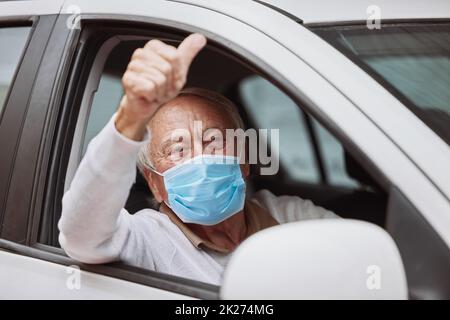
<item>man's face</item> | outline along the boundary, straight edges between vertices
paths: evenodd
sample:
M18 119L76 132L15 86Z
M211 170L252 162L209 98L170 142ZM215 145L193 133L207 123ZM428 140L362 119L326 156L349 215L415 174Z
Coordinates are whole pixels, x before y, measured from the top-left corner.
M172 100L160 108L149 123L151 133L150 150L150 157L156 170L162 173L176 165L201 154L209 154L237 156L236 148L232 145L227 147L225 129L237 129L229 113L224 107L214 104L203 98L192 96L182 96ZM153 172L149 171L146 177L151 190L158 202L167 200L167 195L162 177ZM245 164L240 166L244 177L249 175L249 166Z

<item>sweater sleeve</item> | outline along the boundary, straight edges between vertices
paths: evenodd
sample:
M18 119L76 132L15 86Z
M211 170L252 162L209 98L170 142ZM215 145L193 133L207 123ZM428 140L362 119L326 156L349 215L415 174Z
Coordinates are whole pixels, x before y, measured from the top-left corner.
M98 135L91 141L71 183L69 190L64 194L62 202L62 214L57 226L60 230L59 241L62 247L70 257L85 263L104 263L118 260L130 234L130 216L124 208L130 189L135 179L136 171L136 162L139 149L149 141L148 133L143 141L134 141L119 133L115 126L115 114Z
M276 196L269 191L264 189L259 191L255 194L254 199L267 208L275 219L281 224L291 222L312 219L317 219L340 218L340 217L332 212L314 204L312 201L303 199L297 196L290 196L286 195L282 196Z

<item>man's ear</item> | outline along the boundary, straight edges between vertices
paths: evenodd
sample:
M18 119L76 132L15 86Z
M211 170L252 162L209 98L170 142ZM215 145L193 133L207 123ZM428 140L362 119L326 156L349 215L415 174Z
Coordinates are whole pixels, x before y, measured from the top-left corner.
M145 177L150 190L152 193L156 201L159 203L163 202L166 194L164 184L162 177L158 175L152 171L146 169L145 172Z
M245 164L241 164L241 169L243 177L246 178L250 175L250 164L248 163L243 163Z

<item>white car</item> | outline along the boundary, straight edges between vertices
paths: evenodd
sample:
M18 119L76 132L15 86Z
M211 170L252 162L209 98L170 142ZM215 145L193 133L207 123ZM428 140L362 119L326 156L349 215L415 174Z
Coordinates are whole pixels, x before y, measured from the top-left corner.
M373 1L239 0L126 0L94 1L90 0L0 1L0 299L41 299L209 299L264 298L311 299L315 298L394 299L450 299L450 2L445 0L421 1ZM189 74L188 85L206 87L223 93L237 104L248 128L280 128L280 171L274 176L253 176L248 189L268 189L277 194L299 195L346 218L335 221L305 221L279 226L262 231L244 242L232 257L221 287L116 263L104 265L85 265L69 258L59 246L57 224L61 211L61 199L71 180L88 143L99 131L115 111L122 93L120 78L133 50L155 37L175 45L188 34L201 31L208 39L207 46L196 59ZM139 175L125 207L131 213L153 204L151 195Z

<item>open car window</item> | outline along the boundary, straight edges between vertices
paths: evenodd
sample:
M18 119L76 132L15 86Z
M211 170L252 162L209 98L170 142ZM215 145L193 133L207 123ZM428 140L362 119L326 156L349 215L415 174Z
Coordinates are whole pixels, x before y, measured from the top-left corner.
M348 211L348 201L343 197L355 190L368 190L368 196L372 197L372 181L366 177L344 149L341 143L326 129L279 88L261 76L215 51L205 49L193 63L186 86L204 87L218 92L230 98L239 108L248 128L258 129L279 130L279 138L278 145L271 145L272 141L267 141L269 150L274 156L278 157L280 169L273 175L268 176L254 175L248 182L248 190L255 192L265 188L276 194L289 194L312 200L316 204L340 214L360 210L358 206ZM88 108L84 121L78 123L82 138L78 146L80 152L75 152L72 156L78 155L78 160L73 163L77 166L89 143L102 129L117 109L123 93L121 78L132 54L135 49L144 45L148 39L119 41L104 58L104 65L98 78L98 86ZM144 208L159 209L144 179L138 172L125 208L132 214ZM373 200L378 203L377 216L384 216L384 199ZM214 74L221 72L222 76L212 78L205 75L214 68L220 68ZM70 175L66 180L66 185L71 180ZM222 68L226 65L229 71Z
M349 174L347 164L348 156L340 142L309 114L304 111L299 103L295 102L283 91L256 70L228 52L224 52L219 49L206 47L192 63L186 87L201 87L216 91L226 96L236 104L248 128L280 129L280 163L282 174L270 177L266 180L260 177L250 177L247 190L251 192L267 189L276 195L294 195L310 200L315 204L340 214L345 213L349 217L354 217L363 212L361 219L375 222L381 226L384 222L386 198L384 194L378 194L364 190L358 193L361 180ZM68 158L64 189L68 188L74 173L90 142L103 128L117 109L123 93L121 78L135 49L143 46L152 37L148 36L111 35L98 45L92 64L87 66L85 86L80 88L79 111L74 118L74 136ZM129 197L124 206L131 215L145 208L159 209L152 204L153 197L143 177L137 172L136 180L130 191ZM57 240L58 230L56 225L62 210L55 210L55 216L41 223L41 233L42 243L59 246ZM162 272L161 276L170 276ZM154 274L160 272L149 270Z

